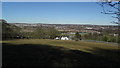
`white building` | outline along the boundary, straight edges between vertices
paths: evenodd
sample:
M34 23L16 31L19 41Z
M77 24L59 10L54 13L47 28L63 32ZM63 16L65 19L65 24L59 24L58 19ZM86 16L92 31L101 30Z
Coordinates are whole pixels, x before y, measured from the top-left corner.
M61 37L61 40L69 40L69 38L67 37Z
M58 37L56 37L55 40L60 40L60 38Z
M56 37L55 40L71 40L67 37Z

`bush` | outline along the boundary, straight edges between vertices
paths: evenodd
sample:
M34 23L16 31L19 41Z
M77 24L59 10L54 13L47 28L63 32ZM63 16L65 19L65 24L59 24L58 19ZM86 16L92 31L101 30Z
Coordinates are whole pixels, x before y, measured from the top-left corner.
M108 37L107 36L103 36L102 41L108 41Z

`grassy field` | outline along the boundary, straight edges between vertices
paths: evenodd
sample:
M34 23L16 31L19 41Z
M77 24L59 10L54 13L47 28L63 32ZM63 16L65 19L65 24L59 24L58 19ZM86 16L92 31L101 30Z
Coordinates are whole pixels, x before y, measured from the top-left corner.
M34 66L32 67L39 66L49 66L54 68L58 67L63 68L77 68L78 66L83 68L88 67L106 68L107 67L117 68L119 60L118 60L120 56L119 54L120 52L120 48L116 45L104 43L88 42L81 41L63 40L58 40L40 39L22 39L18 40L12 40L2 41L3 45L3 66Z

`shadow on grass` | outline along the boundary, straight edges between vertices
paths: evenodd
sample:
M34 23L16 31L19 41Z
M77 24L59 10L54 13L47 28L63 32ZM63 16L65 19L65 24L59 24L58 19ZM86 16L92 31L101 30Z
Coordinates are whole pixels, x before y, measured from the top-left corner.
M112 60L114 62L119 62L120 63L119 57L120 59L120 49L119 48L117 49L108 49L96 48L92 49L94 50L89 50L91 51L97 55L101 56L108 59L108 60Z
M95 55L91 54L76 50L71 50L60 47L48 45L44 45L40 44L39 45L35 44L25 44L19 45L3 43L2 50L3 50L2 53L3 53L2 55L3 57L2 68L7 67L22 67L20 68L27 67L34 67L32 68L39 67L44 68L44 67L61 68L81 68L79 67L84 68L88 67L101 68L117 68L118 64L119 63L115 63L117 62L110 60L106 60L108 59Z

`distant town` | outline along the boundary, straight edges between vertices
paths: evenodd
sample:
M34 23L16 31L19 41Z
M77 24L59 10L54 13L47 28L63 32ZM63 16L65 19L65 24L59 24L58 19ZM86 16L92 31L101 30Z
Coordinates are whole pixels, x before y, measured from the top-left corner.
M100 34L101 32L106 31L111 35L117 36L118 34L118 26L114 25L93 25L79 24L45 24L39 23L35 24L21 23L10 23L8 24L15 25L21 28L26 28L24 27L28 28L32 28L30 29L23 30L29 32L33 32L33 28L40 27L53 27L59 31L63 32L67 32L67 34L75 34L75 32L86 33L96 33Z
M118 38L119 34L118 27L120 26L114 25L94 25L78 24L48 24L38 23L34 24L24 23L9 23L5 20L1 20L3 28L2 26L2 31L3 29L2 35L3 39L51 39L62 40L60 39L65 40L91 40L102 41L109 42L113 42L117 43L120 42L120 39Z

